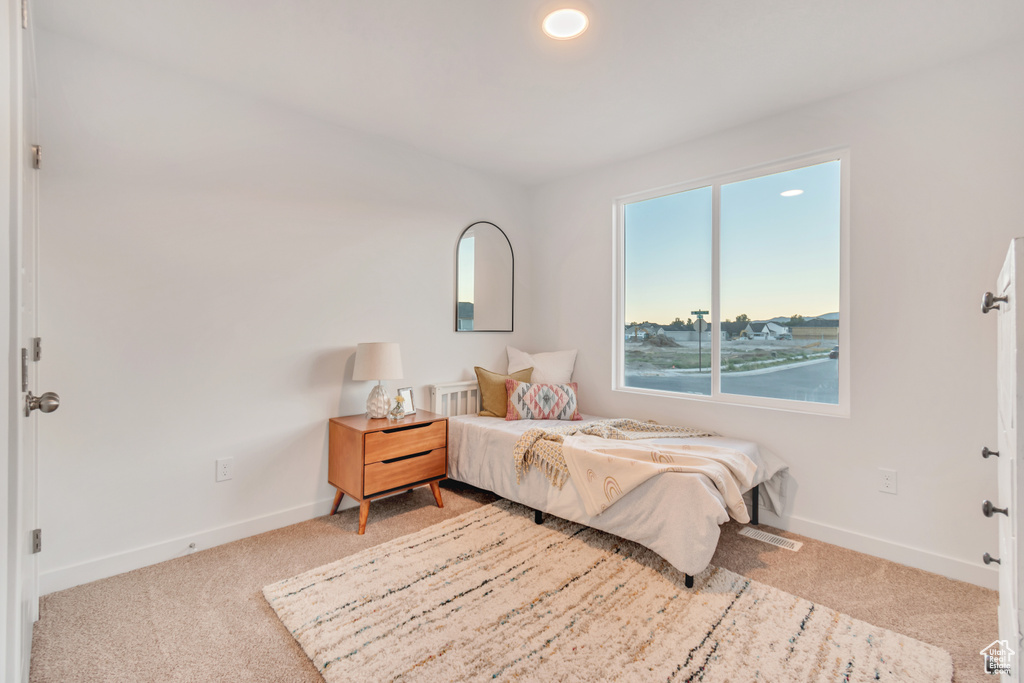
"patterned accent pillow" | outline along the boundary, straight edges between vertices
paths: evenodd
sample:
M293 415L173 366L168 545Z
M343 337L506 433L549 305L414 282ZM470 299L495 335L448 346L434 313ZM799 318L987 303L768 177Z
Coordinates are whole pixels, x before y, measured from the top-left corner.
M505 381L508 397L506 420L534 419L539 420L582 420L578 407L577 383L555 384L521 382L510 378Z
M481 399L481 405L480 416L497 417L505 418L508 401L506 386L506 380L510 379L528 382L532 379L532 367L505 375L492 372L480 367L475 367Z

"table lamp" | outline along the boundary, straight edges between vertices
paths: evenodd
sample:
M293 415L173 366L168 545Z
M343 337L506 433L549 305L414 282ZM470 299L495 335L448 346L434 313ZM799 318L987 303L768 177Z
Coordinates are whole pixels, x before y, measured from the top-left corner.
M391 342L377 342L373 343L358 343L353 372L353 381L377 380L378 384L373 388L368 397L366 405L368 418L383 418L387 416L390 406L391 400L381 380L401 379L403 375L399 344Z

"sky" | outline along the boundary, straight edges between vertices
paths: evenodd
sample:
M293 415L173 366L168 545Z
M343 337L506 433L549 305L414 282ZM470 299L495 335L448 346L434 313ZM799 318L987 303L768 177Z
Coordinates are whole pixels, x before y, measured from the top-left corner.
M808 317L839 311L840 161L834 161L721 186L720 248L721 252L721 315L730 321L742 313L754 321L798 314ZM705 187L625 205L625 323L647 321L664 324L695 317L690 311L711 309L712 189ZM782 197L781 191L804 190L798 196Z

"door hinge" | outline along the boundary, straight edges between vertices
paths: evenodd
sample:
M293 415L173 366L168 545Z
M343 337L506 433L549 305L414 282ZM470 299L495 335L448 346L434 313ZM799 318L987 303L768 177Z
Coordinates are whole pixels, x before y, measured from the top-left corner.
M41 156L42 154L41 145L31 145L32 155L32 167L35 169L41 169Z
M22 347L21 352L21 380L22 392L27 392L29 387L28 368L28 350Z
M34 337L33 340L33 360L37 362L41 360L41 337Z
M28 29L28 0L22 0L21 5L21 25L23 29Z
M32 532L32 554L40 553L42 549L41 533L41 529L36 528Z

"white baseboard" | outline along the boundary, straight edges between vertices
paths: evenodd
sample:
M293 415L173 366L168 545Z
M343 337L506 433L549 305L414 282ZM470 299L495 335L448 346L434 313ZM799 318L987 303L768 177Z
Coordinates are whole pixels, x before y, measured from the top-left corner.
M998 571L980 563L976 564L918 548L903 545L840 528L792 516L782 518L762 508L759 511L759 521L764 524L877 557L990 589L998 590Z
M196 550L202 550L318 517L329 513L334 499L326 499L290 509L138 548L64 567L42 572L39 577L40 596L186 555L190 553L189 544L196 543ZM340 509L351 507L354 502L347 499Z

